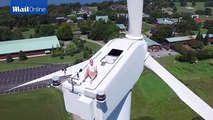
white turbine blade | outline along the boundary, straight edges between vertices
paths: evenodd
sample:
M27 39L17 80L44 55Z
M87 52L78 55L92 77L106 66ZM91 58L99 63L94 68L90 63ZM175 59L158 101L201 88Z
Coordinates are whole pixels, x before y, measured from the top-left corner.
M73 66L67 68L67 71L65 76L64 71L60 70L56 72L50 74L36 79L31 81L17 86L10 89L8 90L11 90L21 87L32 84L48 80L52 79L52 77L57 76L59 77L68 76L72 74L72 70L75 74L75 72L79 71L79 69L85 67L86 65L87 63L88 65L88 61L83 61L85 62L82 62Z
M48 80L52 79L52 77L57 76L62 77L60 76L64 76L64 72L61 70L50 74L36 79L29 82L27 82L23 84L17 86L10 89L8 90L11 90L21 87L36 83Z
M145 61L145 66L156 73L161 79L169 85L183 102L184 102L197 113L202 117L207 120L213 120L213 109L200 98L188 88L182 83L178 80L170 73L163 67L154 59L150 56L149 55Z

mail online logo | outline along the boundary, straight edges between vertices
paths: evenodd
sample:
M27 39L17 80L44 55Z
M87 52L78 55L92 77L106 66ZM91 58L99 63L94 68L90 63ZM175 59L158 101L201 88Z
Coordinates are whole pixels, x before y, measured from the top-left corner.
M47 0L10 0L10 14L17 15L41 15L48 14L48 4Z

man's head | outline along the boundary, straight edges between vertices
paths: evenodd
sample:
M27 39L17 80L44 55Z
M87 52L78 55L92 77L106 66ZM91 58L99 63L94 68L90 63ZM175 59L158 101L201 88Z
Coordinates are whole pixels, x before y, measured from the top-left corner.
M93 65L93 59L89 59L91 60L89 62L92 67Z

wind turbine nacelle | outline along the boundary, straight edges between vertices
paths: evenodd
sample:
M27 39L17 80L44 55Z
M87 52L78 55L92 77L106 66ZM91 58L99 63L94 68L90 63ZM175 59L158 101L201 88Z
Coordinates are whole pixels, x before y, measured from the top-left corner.
M83 80L87 65L88 61L78 65L71 67L71 69L75 74L82 67L82 71L79 75L79 80L77 81L82 83L74 85L67 81L63 82L62 86L65 103L66 110L71 113L78 115L82 118L87 120L91 120L95 119L100 120L107 119L122 100L126 95L133 87L139 78L143 70L144 66L144 60L147 50L147 46L145 40L134 40L127 38L122 39L118 38L110 41L99 50L92 58L94 62L97 67L98 74L96 78L90 84L90 78L86 79L86 82L81 82Z

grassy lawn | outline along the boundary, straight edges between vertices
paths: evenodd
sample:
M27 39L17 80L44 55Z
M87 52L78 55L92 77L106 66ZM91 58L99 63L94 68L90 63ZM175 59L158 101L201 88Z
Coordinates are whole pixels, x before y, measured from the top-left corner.
M190 2L186 2L188 3L186 7L184 7L180 6L180 2L175 2L175 6L177 7L177 11L181 13L182 12L192 12L193 13L197 10L204 10L205 8L205 2L196 2L196 6L193 7L195 9L187 9L187 7L192 7L191 5L193 4Z
M75 31L79 31L80 29L77 24L73 23L72 25L71 23L72 30Z
M200 30L201 34L206 34L208 30L204 28L201 28ZM197 35L199 31L193 31L195 35Z
M93 49L94 52L98 51L101 47L101 46L88 41L86 41L85 46L86 46Z
M133 90L132 111L132 119L137 120L145 119L154 120L190 120L194 117L199 116L176 96L176 95L161 79L149 70L145 70L139 80L135 86ZM213 84L213 67L208 64L213 60L213 59L209 60L200 61L196 64L183 63L177 62L174 65L174 57L164 57L159 59L159 62L165 67L174 75L180 80L184 82L187 86L213 107L213 90L212 92Z
M145 22L143 22L142 27L143 25L142 30L144 32L150 31L153 26L154 25L149 24Z
M16 94L1 96L0 99L0 112L1 120L70 120L68 114L65 109L64 102L62 95L62 94L59 90L53 89L40 89L42 90L30 91L32 92L27 92Z
M97 7L89 7L91 10L96 11L98 10Z
M64 63L71 64L77 59L83 58L82 57L82 53L76 53L78 54L74 54L76 55L72 57L70 56L64 56L64 59L60 59L59 57L52 57L48 55L48 56L37 57L33 58L28 58L27 60L23 61L16 60L13 62L12 63L0 62L0 71L15 69L23 68L27 68L32 67L39 66L47 64L53 64ZM99 50L101 47L98 45L94 43L86 41L85 46L87 46L93 50L94 52Z
M205 10L205 2L196 2L196 6L193 7L193 9L186 9L193 6L190 6L193 4L190 2L186 2L188 3L186 7L182 7L180 6L180 2L175 2L175 6L177 7L177 10L179 13L184 12L189 12L193 13L197 10ZM211 9L213 10L212 6Z
M35 31L34 28L29 28L29 31L23 32L22 31L23 37L27 39L28 38L30 38L30 35L34 35Z

